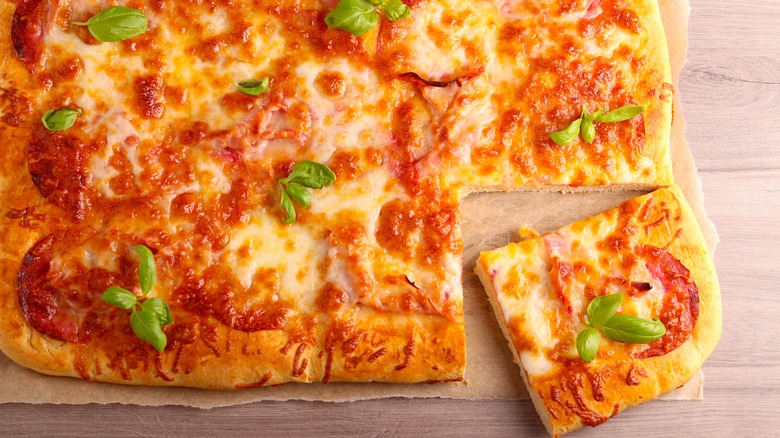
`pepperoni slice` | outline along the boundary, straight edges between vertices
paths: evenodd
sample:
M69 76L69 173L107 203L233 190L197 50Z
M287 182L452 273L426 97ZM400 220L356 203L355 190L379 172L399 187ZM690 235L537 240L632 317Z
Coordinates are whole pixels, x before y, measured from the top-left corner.
M17 295L23 316L34 329L51 338L71 343L86 343L96 334L105 333L108 329L105 314L109 312L111 307L99 300L103 290L112 285L125 285L132 284L131 276L112 273L100 268L86 269L83 265L76 263L67 267L68 275L63 274L65 268L56 273L51 270L53 256L60 247L68 247L53 235L49 235L35 244L24 257L17 279ZM124 258L119 261L127 272L132 272L130 259Z
M11 36L13 45L17 53L30 71L34 72L40 68L43 58L43 50L42 46L51 6L49 2L41 0L22 0L17 6L11 24Z
M25 319L38 331L52 338L69 342L78 342L78 331L79 321L73 318L63 310L67 308L66 297L52 286L47 279L51 261L54 238L51 234L34 245L25 256L17 279L17 290L19 302Z
M71 137L57 133L51 134L45 132L42 126L34 134L28 146L28 167L33 182L44 197L57 206L67 211L72 218L78 220L84 220L86 210L89 205L88 188L88 176L86 166L88 160L85 149L81 141Z
M646 358L665 354L679 347L690 337L697 320L699 311L699 298L698 289L692 278L689 270L677 259L666 250L648 245L642 245L637 252L646 260L646 265L651 274L663 285L665 292L660 313L658 317L665 326L667 331L665 335L649 344L649 348L633 356L637 358Z

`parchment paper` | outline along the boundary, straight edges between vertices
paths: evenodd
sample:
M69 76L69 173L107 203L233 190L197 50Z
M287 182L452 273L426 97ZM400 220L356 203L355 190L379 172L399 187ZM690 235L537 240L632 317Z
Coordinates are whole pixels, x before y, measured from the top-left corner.
M492 398L528 398L505 339L491 310L486 295L473 271L479 251L500 247L518 239L518 230L525 225L542 233L606 210L642 192L560 193L517 192L513 193L481 193L468 196L463 206L464 262L464 304L467 338L467 359L466 378L465 382L409 385L378 384L289 384L278 387L260 388L237 391L212 391L184 388L135 387L119 385L90 383L76 379L45 376L18 366L0 353L0 403L16 402L85 404L90 403L116 403L146 405L182 405L206 408L231 405L263 400L286 400L290 399L340 401L394 397L435 397L469 399ZM696 213L712 251L717 243L717 235L703 208L700 182L684 135L685 131L678 91L674 98L674 119L672 129L672 155L675 178ZM675 85L686 56L689 7L688 0L659 0L669 43ZM703 393L703 379L700 372L687 385L663 397L667 399L700 399Z

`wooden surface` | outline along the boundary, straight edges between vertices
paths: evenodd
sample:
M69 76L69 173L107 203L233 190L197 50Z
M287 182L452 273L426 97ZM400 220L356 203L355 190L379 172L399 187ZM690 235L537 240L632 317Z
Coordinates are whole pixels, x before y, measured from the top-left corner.
M688 129L688 137L703 183L706 209L722 237L715 257L723 294L724 331L719 347L705 365L705 400L686 402L652 402L621 414L601 427L577 432L574 437L609 436L656 437L660 436L715 437L776 436L780 428L780 0L753 0L739 3L731 0L692 0L689 60L682 74L680 88ZM206 410L170 406L157 408L117 405L102 406L0 405L0 436L223 436L443 436L547 436L529 401L486 400L474 401L394 399L340 404L304 402L270 402Z

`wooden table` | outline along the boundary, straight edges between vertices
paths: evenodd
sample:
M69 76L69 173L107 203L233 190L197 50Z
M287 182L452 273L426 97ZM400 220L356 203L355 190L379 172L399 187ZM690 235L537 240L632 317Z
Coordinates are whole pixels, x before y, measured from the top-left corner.
M780 430L780 0L755 0L740 3L729 0L692 0L689 60L683 71L680 85L690 144L702 178L706 209L722 237L715 257L723 294L724 329L720 345L705 365L705 400L685 402L656 401L625 412L597 429L587 429L574 436L614 436L655 437L659 436L712 437L773 436ZM157 435L170 436L340 436L351 435L430 436L547 436L529 401L491 400L472 401L393 399L339 404L304 402L269 402L206 410L170 406L157 408L131 406L0 405L0 436L40 436L44 435L97 436Z

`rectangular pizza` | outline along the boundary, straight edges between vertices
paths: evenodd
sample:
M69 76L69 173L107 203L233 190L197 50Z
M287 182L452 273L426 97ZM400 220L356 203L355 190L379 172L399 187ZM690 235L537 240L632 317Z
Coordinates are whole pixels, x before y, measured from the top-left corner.
M656 1L390 0L175 1L171 0L21 0L0 3L0 226L0 349L13 360L43 373L125 384L174 385L227 389L293 382L359 381L413 382L462 380L466 363L462 285L461 199L474 190L579 190L652 188L672 184L669 144L672 90L666 42Z

